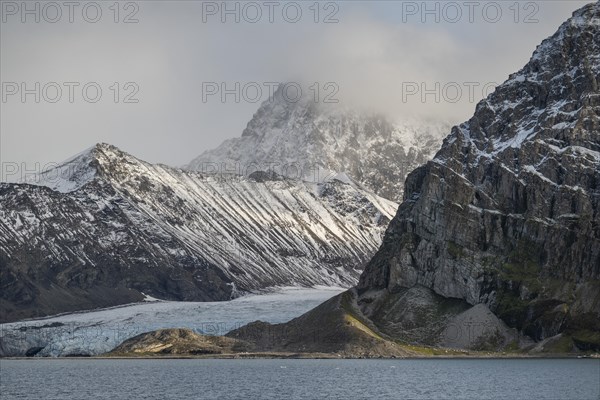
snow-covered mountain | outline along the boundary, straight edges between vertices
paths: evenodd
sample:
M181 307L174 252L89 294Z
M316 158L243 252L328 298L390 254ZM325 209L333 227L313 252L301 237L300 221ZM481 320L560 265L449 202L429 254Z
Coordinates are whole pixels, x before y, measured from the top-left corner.
M198 301L227 300L246 292L276 286L307 286L318 285L349 286L355 283L364 265L376 250L397 204L367 192L342 176L318 184L282 178L274 174L258 172L245 177L233 175L210 175L146 163L109 145L99 144L25 184L0 183L0 240L1 320L8 320L126 303L143 299L141 292L162 299Z
M352 179L382 197L396 201L402 198L404 181L407 174L433 157L451 126L448 122L406 120L396 123L381 115L349 109L330 103L317 102L308 94L296 101L290 101L284 94L283 85L272 96L262 104L248 124L241 137L227 140L214 150L205 151L184 168L202 172L228 172L244 175L257 170L272 170L282 175L318 182L342 172Z

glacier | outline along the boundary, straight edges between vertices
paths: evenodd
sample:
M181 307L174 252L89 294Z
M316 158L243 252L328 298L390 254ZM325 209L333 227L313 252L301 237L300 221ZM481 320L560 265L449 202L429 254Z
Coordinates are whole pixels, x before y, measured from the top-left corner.
M108 352L125 340L142 333L164 328L189 328L200 334L211 335L223 335L232 330L257 320L274 323L286 322L345 290L345 288L318 286L313 288L281 287L255 293L226 302L183 302L163 301L147 296L146 302L84 312L73 313L11 323L0 324L0 357L20 357L34 354L38 357L93 356Z

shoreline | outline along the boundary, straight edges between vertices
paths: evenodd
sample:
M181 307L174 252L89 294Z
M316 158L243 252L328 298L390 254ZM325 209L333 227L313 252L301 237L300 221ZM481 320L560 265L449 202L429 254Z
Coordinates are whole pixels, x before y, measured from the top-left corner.
M230 353L232 354L210 355L186 355L150 356L146 355L134 356L122 356L118 355L112 356L107 355L89 356L57 357L0 357L0 361L5 360L55 360L161 360L188 360L193 359L212 360L271 359L297 359L332 360L330 359L343 360L434 360L438 359L447 360L513 360L536 359L554 360L565 359L591 359L600 360L600 354L572 355L551 354L547 355L513 354L479 354L457 355L439 355L408 357L388 357L348 356L326 353L250 353Z

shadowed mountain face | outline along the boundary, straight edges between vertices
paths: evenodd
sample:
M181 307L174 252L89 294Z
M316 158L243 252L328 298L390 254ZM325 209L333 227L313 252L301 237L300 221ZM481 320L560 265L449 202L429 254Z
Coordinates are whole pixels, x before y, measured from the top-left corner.
M248 124L241 137L227 140L217 148L206 152L190 162L185 168L202 172L225 171L246 175L257 169L271 169L282 175L318 182L342 172L369 190L387 199L398 201L402 198L404 180L409 172L431 159L450 128L450 124L433 121L409 121L395 122L381 115L345 109L336 104L316 102L309 94L294 102L285 97L282 86L274 94L272 98L264 102Z
M363 313L375 320L382 331L393 331L406 311L399 308L393 316L388 312L404 289L420 285L443 297L461 299L472 305L483 303L507 324L518 329L538 341L562 333L569 334L583 348L600 344L600 3L593 3L579 10L557 32L538 47L529 63L478 105L470 120L454 128L433 160L410 174L406 182L404 200L386 233L383 244L362 275L358 287Z
M103 143L71 159L56 169L35 177L32 184L0 184L0 240L1 320L5 321L69 311L116 305L141 300L145 294L164 299L198 301L227 300L249 291L275 286L300 286L321 285L350 286L356 283L363 266L375 252L397 205L363 190L352 183L334 179L318 184L288 180L272 174L256 173L248 177L207 175L146 163Z

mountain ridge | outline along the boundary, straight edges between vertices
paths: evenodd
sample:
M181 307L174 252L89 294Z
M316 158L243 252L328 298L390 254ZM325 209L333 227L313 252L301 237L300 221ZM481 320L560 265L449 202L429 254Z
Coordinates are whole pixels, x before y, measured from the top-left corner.
M356 282L361 268L378 246L383 232L397 205L338 179L316 184L257 174L248 177L202 174L144 162L110 145L99 144L38 177L21 184L0 183L0 278L7 289L2 291L2 320L115 305L142 300L141 292L154 297L175 300L227 300L245 293L273 286L310 286L317 285L350 286Z

